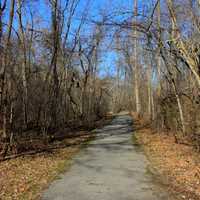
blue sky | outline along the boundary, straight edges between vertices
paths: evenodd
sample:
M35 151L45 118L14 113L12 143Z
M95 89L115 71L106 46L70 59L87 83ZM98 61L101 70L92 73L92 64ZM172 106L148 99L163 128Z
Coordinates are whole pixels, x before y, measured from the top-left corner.
M73 25L75 28L78 23L78 20L84 11L84 7L85 8L89 9L89 14L88 18L92 18L97 20L99 19L100 13L104 12L104 14L109 15L107 14L121 11L125 11L132 12L133 8L133 0L80 0L79 6L78 6L77 10L76 15L74 18ZM30 1L26 1L26 5L24 14L26 13L30 13L30 9L33 14L35 22L35 28L40 28L44 27L46 28L50 28L51 24L50 22L51 14L48 2L48 0L32 0ZM114 74L115 72L115 62L117 57L116 53L109 48L107 48L103 55L103 58L99 68L103 69L100 72L101 76L105 76L107 73ZM90 33L91 29L90 23L87 27L86 25L85 28L86 33ZM30 14L23 19L25 19L24 24L26 24L29 20L30 22ZM145 3L145 2L141 0L137 0L139 1L139 7L141 4L141 2ZM110 38L107 38L107 43L110 43ZM89 8L86 4L90 1L90 5ZM16 28L17 30L17 24L15 24ZM65 0L61 1L65 2Z

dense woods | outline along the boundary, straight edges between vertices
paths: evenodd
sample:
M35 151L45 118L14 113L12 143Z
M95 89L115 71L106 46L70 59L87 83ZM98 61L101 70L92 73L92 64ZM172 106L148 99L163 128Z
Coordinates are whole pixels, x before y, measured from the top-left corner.
M172 131L177 142L186 142L200 148L200 28L200 0L156 0L148 1L136 0L132 2L133 8L113 6L113 8L105 8L92 16L90 12L91 1L71 0L48 0L44 1L0 0L0 112L0 149L2 158L11 153L18 153L18 146L26 140L26 149L33 148L34 139L37 138L45 144L49 142L55 132L68 127L72 128L83 127L88 128L93 127L95 121L103 117L109 111L117 112L123 110L133 110L141 117L152 123L153 127L159 131ZM106 70L102 63L109 50L116 57L114 65L109 67L111 72L105 75L99 73ZM41 1L44 8L40 7Z
M100 79L97 75L98 65L100 57L99 49L104 37L104 30L100 28L98 24L92 25L91 30L84 34L83 28L87 15L87 11L81 11L81 15L79 21L75 22L73 17L77 14L79 0L61 1L56 0L45 1L45 5L50 14L47 25L42 25L42 19L37 15L35 5L37 1L6 0L0 2L0 43L1 49L0 53L1 79L1 136L1 155L4 156L10 151L16 152L18 146L25 140L25 148L29 149L34 145L32 141L35 137L44 143L48 142L50 137L57 131L67 127L92 127L95 120L101 118L107 110L107 95L105 89L108 84L106 80ZM87 10L87 5L83 8Z
M141 117L152 124L155 130L160 132L164 131L173 133L176 142L191 144L199 149L200 135L200 116L199 112L200 108L199 84L200 76L200 65L199 38L200 34L199 29L199 12L200 6L199 1L174 1L170 0L162 1L152 1L148 3L143 1L134 1L134 6L132 18L127 19L120 24L116 22L111 22L120 27L120 32L116 39L116 44L120 57L122 64L124 73L127 74L125 79L129 83L125 93L130 94L127 103L132 110L133 110Z

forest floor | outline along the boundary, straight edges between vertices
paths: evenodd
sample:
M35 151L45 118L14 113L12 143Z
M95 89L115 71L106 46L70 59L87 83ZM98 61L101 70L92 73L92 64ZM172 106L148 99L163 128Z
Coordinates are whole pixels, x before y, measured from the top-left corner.
M182 199L193 200L200 200L200 155L190 146L182 144L177 144L172 134L167 134L156 133L150 128L139 128L136 132L135 136L136 136L138 142L142 147L151 163L153 168L163 179L169 185L169 189L179 195Z
M84 135L77 138L66 139L68 145L70 141L72 145L65 148L54 150L50 152L45 152L31 156L26 156L8 160L6 161L0 162L0 200L33 200L38 199L41 191L47 187L49 183L58 177L58 175L66 170L70 167L71 159L81 148L81 144L85 144L95 135L86 135L82 134Z

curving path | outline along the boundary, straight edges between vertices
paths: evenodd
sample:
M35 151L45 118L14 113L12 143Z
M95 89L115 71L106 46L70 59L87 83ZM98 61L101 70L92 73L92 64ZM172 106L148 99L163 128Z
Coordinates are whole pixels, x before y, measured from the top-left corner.
M115 118L110 125L108 125L101 129L97 129L97 138L92 142L75 157L71 169L61 176L59 180L54 181L44 193L42 199L45 200L173 200L173 198L169 196L165 187L159 183L158 178L156 178L148 171L148 161L142 151L132 144L132 120L130 116L126 115L122 115Z

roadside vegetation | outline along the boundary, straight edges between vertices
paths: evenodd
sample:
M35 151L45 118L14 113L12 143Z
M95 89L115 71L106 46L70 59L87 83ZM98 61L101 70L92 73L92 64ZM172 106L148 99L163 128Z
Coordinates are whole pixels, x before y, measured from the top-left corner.
M45 153L39 154L29 157L22 157L6 161L0 163L0 199L15 200L23 200L27 199L32 200L39 199L41 191L47 187L50 182L56 178L57 178L58 174L62 172L67 169L70 165L70 160L73 155L78 151L78 147L68 147L68 148L56 151L51 153Z
M0 160L3 160L13 155L36 153L39 151L48 151L48 146L53 142L67 137L71 137L71 132L76 132L76 130L89 130L95 127L96 122L103 118L108 109L108 104L109 96L106 88L110 84L105 78L101 78L98 73L101 56L99 52L105 35L104 30L97 24L86 25L85 20L91 14L84 11L88 9L89 5L85 4L80 8L80 0L74 0L66 1L61 2L57 0L41 1L38 5L38 1L9 0L1 0L0 3L0 130ZM85 36L85 29L90 30ZM80 17L78 22L73 18ZM44 12L49 16L45 19Z
M134 141L145 153L150 163L150 170L154 175L159 176L162 182L167 185L169 191L174 194L180 199L185 199L198 200L200 197L200 155L192 146L185 144L176 143L174 139L173 133L169 132L167 134L162 132L157 132L150 126L146 124L141 120L137 119L134 114L135 127L134 125Z
M68 146L72 138L81 138L80 131L86 132L96 127L100 121L104 119L107 113L117 113L123 110L130 110L134 112L134 116L150 126L153 132L157 132L160 136L148 134L147 138L155 137L155 140L162 142L164 149L166 141L172 141L166 148L166 152L174 151L175 146L179 149L185 148L195 152L190 156L197 155L200 151L200 21L200 0L144 0L125 1L113 0L109 1L63 0L0 0L0 161L0 165L15 162L9 160L22 156L48 152ZM199 162L195 161L195 164L189 162L190 167L186 171L190 174L192 167L199 168Z
M9 0L0 0L0 72L1 76L0 93L0 155L1 159L11 155L45 148L52 140L56 140L58 132L69 132L73 130L86 130L94 127L96 121L104 117L106 113L110 111L117 112L121 110L133 110L142 118L150 122L157 131L171 131L177 143L186 143L193 146L198 151L200 147L200 100L199 96L200 84L200 68L199 17L200 1L153 0L148 2L135 0L131 8L127 3L121 7L113 3L111 9L107 10L106 4L102 4L102 9L98 10L94 17L92 4L84 3L80 0L71 0L67 1L49 0L45 3L41 1L38 5L36 1ZM112 54L114 66L107 66L106 59L108 52ZM45 23L43 12L47 12L47 23Z
M42 192L53 180L59 178L60 174L66 172L70 167L72 163L72 157L80 151L86 144L96 136L93 134L89 134L82 133L76 138L69 139L62 141L63 148L52 149L48 152L43 152L29 156L27 155L12 159L7 160L0 163L0 199L11 200L35 200L39 199Z

